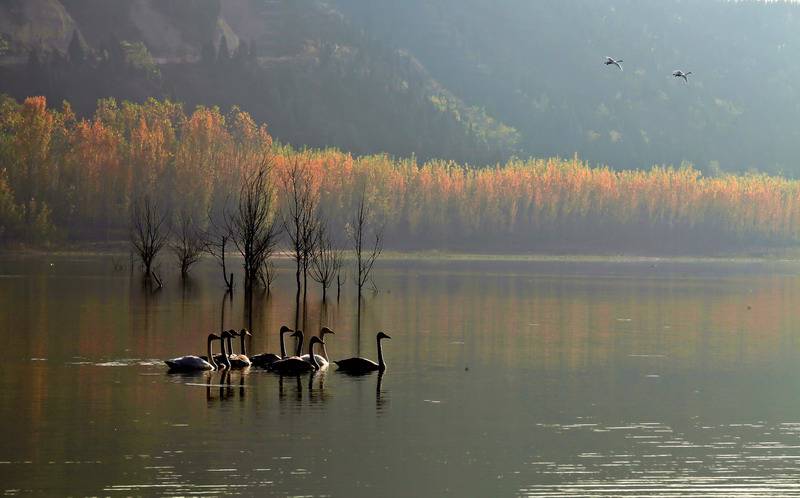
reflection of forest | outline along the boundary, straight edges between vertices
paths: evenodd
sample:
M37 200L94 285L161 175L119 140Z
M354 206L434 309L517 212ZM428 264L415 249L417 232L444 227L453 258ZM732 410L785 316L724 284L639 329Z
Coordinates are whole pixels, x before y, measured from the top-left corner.
M798 287L795 279L775 273L726 275L723 269L716 275L692 277L690 269L654 275L646 268L606 276L550 275L495 273L488 265L485 272L448 271L446 267L428 266L418 271L403 264L378 274L380 292L365 294L361 343L355 335L356 308L352 290L348 288L339 303L332 299L323 307L316 288L310 288L306 330L313 335L325 324L336 331L326 346L333 357L349 356L360 349L365 356L374 356L374 332L381 329L412 340L394 340L389 347L389 362L452 365L463 359L477 365L491 362L536 368L582 370L603 365L627 355L664 355L664 368L732 368L741 364L769 362L791 344ZM221 303L222 291L214 286L215 270L210 263L203 265L205 272L189 293L173 287L155 294L105 278L81 280L36 278L27 280L4 300L6 309L25 310L5 327L29 331L11 339L26 357L86 358L97 359L118 356L149 358L203 349L197 338L220 327L240 328L247 313L240 293ZM253 352L279 351L278 328L292 319L294 302L289 278L282 279L271 295L255 292L253 308L253 336L248 349ZM70 267L70 273L85 269L86 262Z
M738 405L739 389L756 393L760 377L736 376L750 367L762 372L792 364L795 355L794 314L800 288L791 265L759 272L742 265L689 264L673 271L667 262L659 266L593 263L580 267L568 262L543 267L524 263L385 262L375 275L380 292L365 295L363 340L357 344L353 289L322 307L317 289L309 289L308 331L315 331L324 323L337 331L327 342L332 358L349 357L359 346L366 357L374 357L374 330L387 330L394 338L386 347L388 374L352 379L330 370L317 375L281 378L263 371L213 373L190 378L165 376L160 366L140 366L138 361L198 351L203 334L220 327L222 286L212 261L201 263L191 290L168 284L157 293L142 290L137 279L129 285L126 274L108 277L98 262L103 258L56 259L53 268L30 259L14 262L15 272L3 261L3 273L18 275L0 280L0 323L5 329L26 331L9 335L9 345L21 359L48 358L8 370L0 381L9 404L21 414L13 427L25 436L9 438L6 450L40 462L54 455L89 455L92 443L101 441L110 452L108 435L134 459L154 458L152 448L162 448L165 440L184 441L183 433L204 439L199 427L212 427L224 436L224 427L243 427L241 420L272 425L283 416L305 416L345 395L365 402L353 405L382 415L404 407L397 399L398 385L413 379L421 385L449 380L456 388L483 389L507 378L508 383L496 396L500 401L521 392L534 398L554 390L550 409L581 412L584 400L610 400L603 410L648 410L635 402L653 389L643 374L691 380L690 389L719 388L722 395L707 413L723 413ZM287 262L270 297L256 293L251 351L278 351L278 328L294 316L291 271ZM223 327L239 327L245 314L242 294L236 293L232 302L226 299ZM127 367L98 367L98 361L136 359ZM684 390L658 391L673 403L683 403ZM109 463L122 473L128 464L122 456ZM86 432L63 433L59 427L87 427ZM775 402L765 394L750 406ZM729 375L745 383L712 381ZM153 405L170 419L153 418Z

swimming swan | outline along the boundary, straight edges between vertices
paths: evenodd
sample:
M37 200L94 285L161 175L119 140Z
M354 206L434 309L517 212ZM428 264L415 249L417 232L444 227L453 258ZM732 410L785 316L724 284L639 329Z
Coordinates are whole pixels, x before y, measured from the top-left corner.
M294 375L319 370L320 366L316 361L316 355L314 355L314 345L323 341L320 338L315 336L309 342L309 355L310 361L305 361L298 356L296 356L276 361L269 366L271 370L283 375Z
M376 337L378 356L378 363L365 358L357 357L342 360L334 361L340 371L352 374L361 374L376 371L384 372L386 368L382 352L381 339L391 339L391 337L382 332L378 332Z
M295 331L284 325L280 328L279 334L280 340L280 348L281 354L279 355L272 353L263 353L252 356L249 358L252 365L263 368L267 368L271 363L287 357L286 352L284 338L284 334Z
M336 335L330 328L326 327L322 327L320 331L319 337L322 341L322 355L316 354L315 357L317 362L322 369L328 365L329 361L326 349L326 344L324 341L326 334ZM308 353L301 356L304 361L310 361ZM302 346L302 334L299 339Z
M251 361L246 354L245 336L252 336L246 329L242 329L239 333L232 329L229 332L232 337L240 336L240 354L233 353L230 337L228 340L228 351L232 369L238 369L245 368L251 366Z
M165 360L165 364L169 367L169 372L187 372L209 370L216 370L218 367L214 360L212 349L212 341L222 339L214 333L208 335L207 342L207 358L211 358L208 361L198 356L191 355Z

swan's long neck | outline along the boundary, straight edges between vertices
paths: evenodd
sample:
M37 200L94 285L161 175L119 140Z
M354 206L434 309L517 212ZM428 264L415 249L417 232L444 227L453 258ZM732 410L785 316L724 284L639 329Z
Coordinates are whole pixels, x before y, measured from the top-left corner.
M215 361L213 355L212 347L212 343L213 339L209 338L207 342L207 354L208 362L212 365L214 369L215 369L219 368Z
M302 333L303 332L298 332L296 350L296 356L301 356L302 354L302 346L304 341L304 337Z
M246 340L245 335L247 334L242 333L240 336L240 349L241 353L243 356L247 356L246 349Z
M280 332L280 344L281 358L286 358L286 353L284 336L285 332Z
M233 354L232 341L232 339L229 335L226 340L227 348L227 352L226 356L232 354Z
M381 339L377 339L377 343L378 359L379 368L382 372L386 367L382 351Z
M225 339L221 340L221 344L223 363L224 364L226 368L230 369L231 365L225 345ZM230 337L226 339L230 340Z
M317 341L310 341L309 346L309 360L311 364L314 368L315 370L319 370L320 367L316 360L314 353L314 346L316 342Z
M326 345L323 341L322 345L322 349L323 357L324 357L326 361L330 361L328 356L326 348Z

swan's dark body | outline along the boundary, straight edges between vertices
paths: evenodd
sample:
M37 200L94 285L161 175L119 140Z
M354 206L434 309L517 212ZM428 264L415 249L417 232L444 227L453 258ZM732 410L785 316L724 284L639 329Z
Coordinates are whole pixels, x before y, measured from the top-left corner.
M356 357L335 361L339 371L346 373L357 375L377 371L385 372L386 366L382 352L381 339L391 339L391 337L382 332L378 332L376 337L378 356L378 363L362 357Z
M316 361L313 349L315 344L323 342L317 337L312 337L309 343L309 353L310 361L305 361L299 356L294 356L289 358L278 360L270 365L270 370L283 375L295 375L314 371L320 369L320 365Z
M281 355L273 353L263 353L252 356L249 358L252 365L262 368L268 368L273 363L279 360L286 358L286 353L284 339L284 334L286 333L293 332L293 330L284 325L279 331Z

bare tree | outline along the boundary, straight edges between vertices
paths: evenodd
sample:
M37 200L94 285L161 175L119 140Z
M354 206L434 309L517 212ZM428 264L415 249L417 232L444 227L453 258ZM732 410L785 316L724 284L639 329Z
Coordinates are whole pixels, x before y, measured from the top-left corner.
M337 284L337 302L339 302L340 298L342 285L344 285L345 284L347 279L347 275L342 273L343 272L339 271L336 276Z
M141 261L145 274L145 278L149 279L152 274L153 263L158 254L168 242L170 232L167 213L161 212L157 203L148 196L144 196L133 203L131 210L130 238L134 251Z
M310 270L312 278L322 286L322 297L323 303L327 301L327 290L333 282L334 277L338 277L342 265L343 259L342 251L335 246L334 238L330 232L329 227L327 223L320 223L318 230L318 234L317 243L313 255L311 268Z
M191 268L200 258L206 244L201 231L191 214L185 211L181 211L176 224L173 241L171 242L170 246L179 263L182 278L186 278Z
M357 330L360 335L362 295L364 285L369 281L371 272L378 257L382 251L382 228L370 230L371 219L371 211L366 199L366 192L363 192L356 208L356 212L348 229L355 254L355 276L358 293L357 316ZM370 242L373 238L369 236L369 231L373 232L374 241Z
M205 237L205 250L216 259L221 268L223 274L223 278L228 292L232 293L233 289L233 273L228 274L226 263L226 252L228 244L231 240L231 235L225 222L219 220L213 215L211 210L209 210L208 217L208 230Z
M247 293L251 295L252 287L257 281L262 267L274 252L279 233L274 202L274 194L269 175L269 164L266 160L259 170L245 179L241 188L238 202L236 208L226 216L227 227L232 241L244 259L245 288Z
M277 269L273 260L267 260L262 268L260 276L262 282L266 289L268 295L271 293L271 287L277 278Z
M286 206L284 210L283 226L289 237L290 250L296 266L295 330L299 325L301 282L302 275L303 300L305 306L307 276L316 242L318 223L316 212L318 197L312 187L311 179L306 168L305 155L298 154L289 159L291 164L282 179Z

